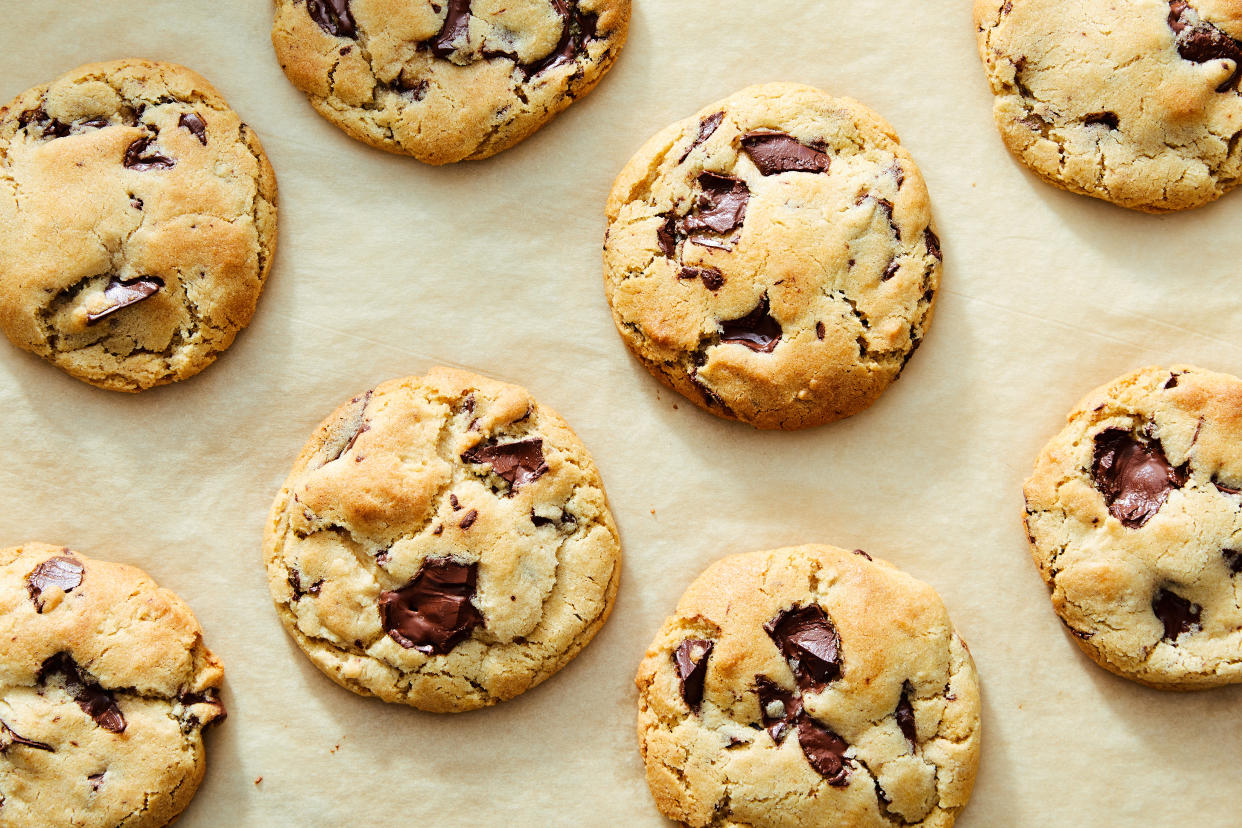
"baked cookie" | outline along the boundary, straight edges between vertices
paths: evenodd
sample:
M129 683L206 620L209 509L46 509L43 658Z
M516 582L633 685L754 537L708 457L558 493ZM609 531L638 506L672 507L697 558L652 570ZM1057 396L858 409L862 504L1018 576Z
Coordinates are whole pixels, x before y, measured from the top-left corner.
M976 0L974 11L979 47L995 98L994 115L1005 144L1015 156L1046 181L1064 189L1149 213L1191 208L1211 202L1235 186L1242 164L1242 98L1239 94L1242 54L1242 8L1233 0Z
M778 83L749 87L658 133L639 150L618 177L608 201L604 259L605 287L616 325L629 348L656 377L709 412L764 428L795 429L834 421L866 409L900 373L929 326L943 256L932 226L929 197L921 173L888 124L858 102L832 97L809 86Z
M134 567L92 559L62 547L33 543L0 551L0 824L28 828L114 828L160 828L171 823L192 799L205 771L202 729L226 716L218 695L224 675L220 663L204 645L200 626L183 600Z
M1034 559L1051 592L1053 607L1082 649L1105 669L1152 687L1187 690L1242 682L1242 467L1242 379L1187 366L1153 367L1130 373L1089 393L1069 415L1067 425L1043 450L1025 487L1025 521Z
M514 698L555 673L588 643L608 617L621 573L619 541L597 469L580 441L556 413L536 403L524 389L461 371L437 368L424 376L388 381L344 404L321 425L304 448L272 508L264 542L269 585L280 618L300 648L335 682L357 693L437 712L460 712Z
M980 733L980 695L973 662L936 591L884 562L829 546L809 545L727 557L709 567L687 590L649 648L636 677L639 693L638 732L650 787L661 813L688 826L791 826L847 828L894 825L950 826L970 796L977 768Z
M627 38L630 0L277 0L272 39L280 65L293 84L306 94L315 110L353 138L389 152L405 154L434 165L489 157L521 141L595 86L610 67Z
M85 65L46 85L24 92L0 112L0 327L15 344L45 358L79 379L109 390L136 391L190 377L214 361L250 319L268 273L276 241L276 180L258 139L203 77L181 66L131 59Z

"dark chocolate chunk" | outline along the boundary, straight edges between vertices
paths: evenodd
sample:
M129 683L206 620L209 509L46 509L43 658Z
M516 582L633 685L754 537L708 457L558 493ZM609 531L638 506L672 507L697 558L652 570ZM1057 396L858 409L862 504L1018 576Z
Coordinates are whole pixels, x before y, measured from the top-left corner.
M826 152L806 146L787 134L776 132L753 132L741 137L742 146L763 176L789 172L827 173L831 162Z
M459 39L463 39L468 35L471 0L448 0L446 16L441 28L430 44L431 51L440 58L449 58L456 48L455 44Z
M206 124L203 119L195 112L181 114L178 122L179 126L188 130L199 140L202 145L207 146Z
M350 0L307 0L307 10L310 16L325 32L338 37L357 38L356 25L349 8Z
M790 664L800 687L805 689L821 690L841 675L840 641L834 626L820 606L814 604L804 607L795 607L783 612L763 626Z
M1110 513L1129 528L1141 527L1160 510L1171 490L1184 486L1189 474L1186 465L1175 468L1169 464L1158 440L1147 443L1139 440L1130 431L1114 428L1105 430L1096 435L1092 473L1095 485L1104 497Z
M769 301L766 293L756 308L746 315L738 319L721 321L721 342L740 344L756 352L771 353L780 341L782 334L781 325L769 314Z
M699 126L697 137L680 158L678 163L684 162L691 152L706 141L716 130L722 121L724 116L724 112L720 111L701 119Z
M1201 607L1166 589L1159 589L1152 602L1153 611L1164 627L1163 640L1175 641L1180 635L1200 628Z
M471 635L474 628L484 624L483 616L471 602L476 590L477 564L462 564L446 558L426 560L415 578L398 590L382 592L378 600L382 624L389 636L405 649L413 648L428 654L445 654Z
M674 216L670 215L665 217L665 222L656 230L657 238L657 243L659 248L665 257L671 258L675 255L677 242L677 222Z
M147 135L134 141L127 148L122 162L126 168L139 172L170 169L175 165L175 161L152 150L148 152L148 148L155 140L154 136Z
M834 787L843 787L847 785L850 771L844 755L849 746L839 735L806 715L802 715L797 722L797 729L799 744L810 765Z
M1224 92L1237 86L1242 70L1242 45L1212 23L1202 19L1186 0L1171 0L1168 21L1176 36L1176 46L1179 54L1183 59L1196 63L1201 63L1221 59L1233 61L1234 69L1228 78L1216 88L1216 92Z
M802 702L797 694L786 691L778 685L765 677L756 677L756 690L760 707L762 723L777 744L781 743L802 712Z
M742 179L713 172L703 172L697 179L702 191L697 198L694 210L683 222L683 229L692 233L702 232L729 233L743 224L750 195L749 188Z
M1171 373L1170 378L1168 379L1163 387L1164 390L1168 390L1177 387L1178 383L1178 373Z
M943 262L943 255L939 238L930 228L926 228L924 236L926 245L928 252L938 260Z
M160 277L143 277L126 280L113 277L105 289L104 298L110 303L104 309L88 314L86 324L91 325L120 310L143 301L156 293L164 286L164 282Z
M459 511L461 508L459 499L455 493L450 493L449 496L450 507L451 507L453 511Z
M514 490L537 479L547 472L548 468L542 450L542 440L538 438L529 438L522 440L501 444L493 442L479 444L461 455L461 459L468 463L490 465L494 473L510 483Z
M108 126L109 122L106 118L96 117L81 122L80 126L84 128L95 129L101 129Z
M11 745L18 745L49 752L55 752L53 747L49 744L24 737L15 732L4 722L0 719L0 753L5 752Z
M691 267L687 266L681 268L678 274L678 279L700 279L706 288L714 292L720 289L724 283L723 274L718 269L709 266L703 267Z
M1223 549L1222 553L1229 568L1231 575L1236 575L1242 571L1242 551L1227 549Z
M677 648L673 656L680 683L681 694L688 707L697 712L702 701L709 657L714 647L714 642L700 639L685 639Z
M1104 125L1110 130L1114 130L1118 129L1119 123L1119 119L1115 112L1103 111L1101 112L1091 113L1084 117L1084 125Z
M55 556L41 563L27 575L26 582L28 593L39 614L45 608L40 596L44 591L57 586L66 593L70 592L82 583L84 568L80 562L70 556Z
M317 596L320 592L324 581L322 578L314 582L309 586L304 588L302 583L300 570L292 569L287 579L292 591L292 599L295 601L299 600L305 595Z
M854 549L853 553L862 557L863 557L869 561L873 561L874 559L868 553L861 549Z
M70 126L50 117L42 107L23 112L18 119L19 126L26 129L32 124L38 127L43 138L58 138L68 136L71 130Z
M913 689L908 681L903 684L902 693L895 711L895 716L898 726L913 750L917 745L917 728L913 709L908 697L913 693Z
M215 688L209 688L201 693L185 693L178 696L178 701L186 708L202 704L210 705L215 709L206 716L207 725L219 724L227 718L227 712L222 701L217 697ZM195 724L201 723L202 719L198 714L192 714L189 718Z
M888 265L883 272L881 276L881 281L887 281L896 275L900 267L899 263L895 257Z
M1216 488L1223 494L1234 495L1238 495L1242 494L1242 489L1230 487L1214 480L1213 483Z
M126 728L126 721L113 695L82 673L78 666L68 654L62 652L47 659L42 665L39 677L40 683L45 683L51 678L58 678L63 684L65 692L70 695L83 711L93 719L98 726L114 734L121 734Z
M97 792L104 778L106 772L102 772L90 775L87 777L91 784L93 791Z
M459 525L462 530L467 530L471 528L478 518L478 511L475 509L470 509L463 517Z
M826 328L823 322L816 322L816 331L817 339L822 341L825 337L826 333Z
M576 0L551 0L552 5L565 21L561 36L554 50L543 58L530 64L521 65L524 76L528 80L541 73L564 65L574 63L577 57L584 49L587 41L596 37L597 17L595 13L581 11Z

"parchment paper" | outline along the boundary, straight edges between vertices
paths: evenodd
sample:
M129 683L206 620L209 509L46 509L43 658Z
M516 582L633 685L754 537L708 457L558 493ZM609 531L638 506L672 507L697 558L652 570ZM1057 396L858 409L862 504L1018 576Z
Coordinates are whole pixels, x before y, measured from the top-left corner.
M1242 729L1237 688L1186 695L1147 690L1099 670L1063 634L1030 558L1020 523L1022 479L1073 403L1090 388L1147 363L1178 360L1240 374L1241 192L1191 213L1154 218L1058 191L1037 180L1008 157L991 122L991 97L976 55L969 2L801 0L636 0L630 42L598 89L524 144L492 160L437 169L364 147L323 121L283 77L267 40L272 8L262 0L0 0L0 96L5 99L87 61L135 56L181 62L205 74L260 135L280 180L280 248L255 320L217 364L192 380L132 397L93 389L0 341L0 544L39 539L141 566L190 602L227 670L228 721L208 735L209 773L182 826L514 825L519 826L663 825L648 796L634 734L634 668L686 585L711 561L728 554L814 540L867 549L936 586L973 651L984 687L984 748L977 788L959 826L1237 825ZM271 605L261 563L261 527L271 499L312 427L344 399L382 380L438 365L457 365L522 384L568 418L600 464L627 553L616 611L595 642L554 679L517 700L474 714L436 716L355 696L322 677L285 636ZM712 418L663 389L629 356L612 326L601 285L602 206L614 175L650 133L747 84L784 78L859 98L893 122L928 179L947 261L934 326L905 373L872 409L848 421L799 434L763 433Z

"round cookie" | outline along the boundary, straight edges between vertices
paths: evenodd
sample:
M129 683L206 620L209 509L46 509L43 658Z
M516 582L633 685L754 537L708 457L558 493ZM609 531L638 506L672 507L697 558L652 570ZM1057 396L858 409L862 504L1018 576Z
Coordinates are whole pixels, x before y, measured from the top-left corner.
M831 97L812 87L777 82L743 90L658 133L639 150L618 177L608 200L604 260L605 288L618 331L630 349L657 378L711 413L765 428L795 429L834 421L866 409L900 373L929 326L942 260L940 243L932 229L929 199L922 175L885 120L855 101Z
M1239 94L1242 57L1242 12L1234 0L1002 0L976 0L974 14L980 51L995 98L994 115L1005 144L1015 156L1046 181L1064 189L1149 213L1191 208L1211 202L1234 187L1242 167L1242 98Z
M1151 687L1186 690L1242 682L1242 464L1242 379L1187 366L1152 367L1127 374L1089 393L1069 415L1066 427L1045 446L1025 487L1025 521L1035 562L1050 590L1053 606L1078 645L1103 668Z
M343 405L322 424L304 448L272 508L264 540L269 586L280 618L300 648L335 682L357 693L437 712L461 712L513 698L554 674L588 643L608 617L619 580L621 550L599 473L583 445L557 413L535 402L524 389L461 371L438 368L424 376L388 381Z
M276 180L258 139L203 77L181 66L132 59L85 65L46 85L23 92L0 113L0 326L11 340L88 383L111 390L135 391L191 377L215 360L251 318L268 273L276 241Z
M627 37L630 0L408 0L398 3L381 0L277 0L272 39L280 65L293 84L306 95L317 112L352 137L375 147L435 165L486 158L518 143L594 87L611 66Z
M0 551L0 824L33 828L114 828L159 828L171 824L192 798L206 770L202 730L226 716L218 695L224 675L220 663L203 643L201 628L185 602L134 567L92 559L66 548L31 543Z
M792 826L846 828L893 825L950 826L969 798L977 769L980 734L980 695L973 662L936 591L885 562L830 546L809 545L728 557L712 565L689 587L647 651L636 678L639 694L638 731L648 782L661 813L688 826Z

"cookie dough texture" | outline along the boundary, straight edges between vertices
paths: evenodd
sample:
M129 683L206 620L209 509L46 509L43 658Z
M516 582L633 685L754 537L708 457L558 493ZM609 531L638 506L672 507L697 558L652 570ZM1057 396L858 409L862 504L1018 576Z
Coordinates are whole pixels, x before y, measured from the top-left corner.
M516 386L442 367L425 375L386 382L343 405L320 426L300 454L272 509L264 543L269 584L280 618L300 648L333 680L352 691L437 712L460 712L516 697L555 673L586 645L607 619L620 577L620 547L599 473L583 445L559 416ZM418 646L394 627L392 597L420 592L431 579L458 573L456 635L437 638L435 646ZM437 611L434 602L418 607L422 595L408 599L414 625ZM474 582L460 584L468 567Z
M293 84L306 95L317 112L355 139L390 152L404 154L435 165L489 157L521 141L595 86L615 60L627 37L630 0L281 0L277 0L272 39L280 64Z
M1242 162L1242 100L1237 79L1242 58L1242 6L1231 0L976 0L974 12L979 48L995 98L994 115L1003 140L1013 154L1043 179L1061 188L1151 213L1185 209L1209 203L1235 187Z
M866 409L899 374L922 339L931 320L942 260L940 243L933 230L928 193L921 172L886 121L862 105L801 84L774 83L746 88L659 132L640 149L617 178L608 201L604 264L605 289L618 330L629 348L654 376L709 412L766 429L795 429L834 421Z
M27 90L0 112L0 326L12 341L88 383L111 390L136 391L190 377L214 361L250 319L267 276L276 243L276 181L258 139L206 80L182 66L131 59L85 65L46 85Z
M832 826L836 828L901 825L950 826L968 800L977 770L980 734L980 695L973 662L936 591L883 561L829 546L811 545L727 557L711 566L689 587L647 651L636 677L639 696L638 732L649 784L661 813L688 826ZM686 642L708 651L705 672L696 685L682 681L676 657ZM791 636L789 618L818 619Z
M1069 415L1066 427L1045 446L1025 487L1027 528L1036 565L1051 591L1052 604L1078 645L1107 670L1153 687L1190 690L1242 681L1242 497L1242 380L1185 365L1144 368L1090 392Z
M96 560L61 547L31 543L0 551L0 824L25 828L115 828L157 828L170 824L191 801L205 770L202 728L225 717L218 695L224 674L220 664L203 643L201 628L183 600L134 567Z

